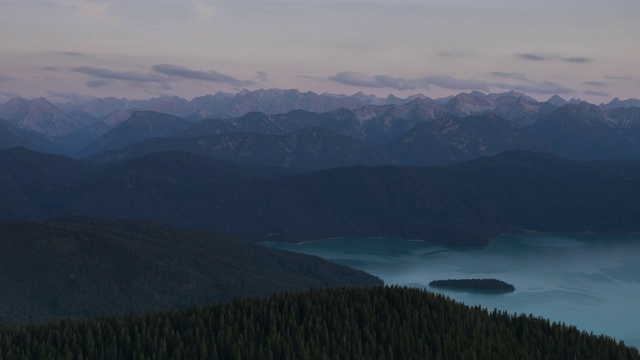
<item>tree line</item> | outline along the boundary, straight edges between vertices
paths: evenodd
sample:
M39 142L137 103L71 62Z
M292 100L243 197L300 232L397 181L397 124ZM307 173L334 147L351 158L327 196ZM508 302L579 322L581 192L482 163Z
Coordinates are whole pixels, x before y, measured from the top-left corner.
M134 315L55 321L44 325L6 326L0 329L0 359L308 359L592 359L640 359L639 351L604 335L596 336L566 325L531 316L511 314L495 310L490 312L479 307L468 307L443 296L412 288L379 286L368 288L347 288L316 290L297 293L281 293L262 299L244 299L222 304L193 307L187 310L159 312Z

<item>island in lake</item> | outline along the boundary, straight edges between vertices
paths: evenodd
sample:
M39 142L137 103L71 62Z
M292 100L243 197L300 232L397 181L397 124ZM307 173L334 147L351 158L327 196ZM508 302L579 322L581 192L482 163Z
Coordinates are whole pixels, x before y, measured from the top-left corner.
M428 286L439 288L444 288L462 290L482 291L493 292L511 292L515 291L515 287L512 285L503 281L495 279L449 279L447 280L435 280L430 282Z

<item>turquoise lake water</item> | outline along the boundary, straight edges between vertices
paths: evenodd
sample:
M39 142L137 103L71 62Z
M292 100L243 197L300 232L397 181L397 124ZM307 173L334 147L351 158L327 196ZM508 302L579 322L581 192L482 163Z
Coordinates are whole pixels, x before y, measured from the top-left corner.
M480 305L491 310L495 308L513 313L531 314L566 323L596 334L606 334L640 349L640 235L504 235L494 240L488 247L480 249L468 249L452 248L429 242L382 238L353 239L343 238L296 244L265 243L266 246L314 255L376 275L389 285L396 284L423 288L446 295L469 305ZM429 288L428 284L432 279L495 278L515 285L516 292L504 294L490 294Z

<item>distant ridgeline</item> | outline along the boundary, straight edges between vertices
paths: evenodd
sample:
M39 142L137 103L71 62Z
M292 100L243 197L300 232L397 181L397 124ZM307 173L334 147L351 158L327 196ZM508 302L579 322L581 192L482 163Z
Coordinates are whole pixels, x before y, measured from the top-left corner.
M136 316L104 317L92 320L62 320L43 325L15 326L0 328L0 359L7 359L196 359L526 359L638 359L640 355L637 350L606 336L589 334L571 327L524 315L516 316L494 310L490 313L478 307L470 307L422 290L396 287L374 287L370 288L348 288L279 294L261 300L251 299L239 300L232 303L197 307L186 310L150 313Z
M461 290L467 290L491 292L511 292L515 291L515 287L512 285L500 280L494 279L449 279L447 280L435 280L430 282L429 286L437 288L445 288Z

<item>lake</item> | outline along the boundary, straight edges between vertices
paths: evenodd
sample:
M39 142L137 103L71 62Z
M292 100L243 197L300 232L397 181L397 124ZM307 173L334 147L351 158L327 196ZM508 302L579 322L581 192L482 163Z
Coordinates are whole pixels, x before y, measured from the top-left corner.
M394 284L423 288L443 294L469 305L480 305L491 310L495 308L513 313L525 313L576 326L582 330L611 336L640 349L640 235L537 235L504 235L494 240L489 246L479 249L453 248L430 242L383 238L352 239L348 238L331 239L297 244L265 243L266 246L314 255L376 275L389 285ZM429 288L428 284L432 279L495 278L513 284L517 290L513 293L492 294Z

